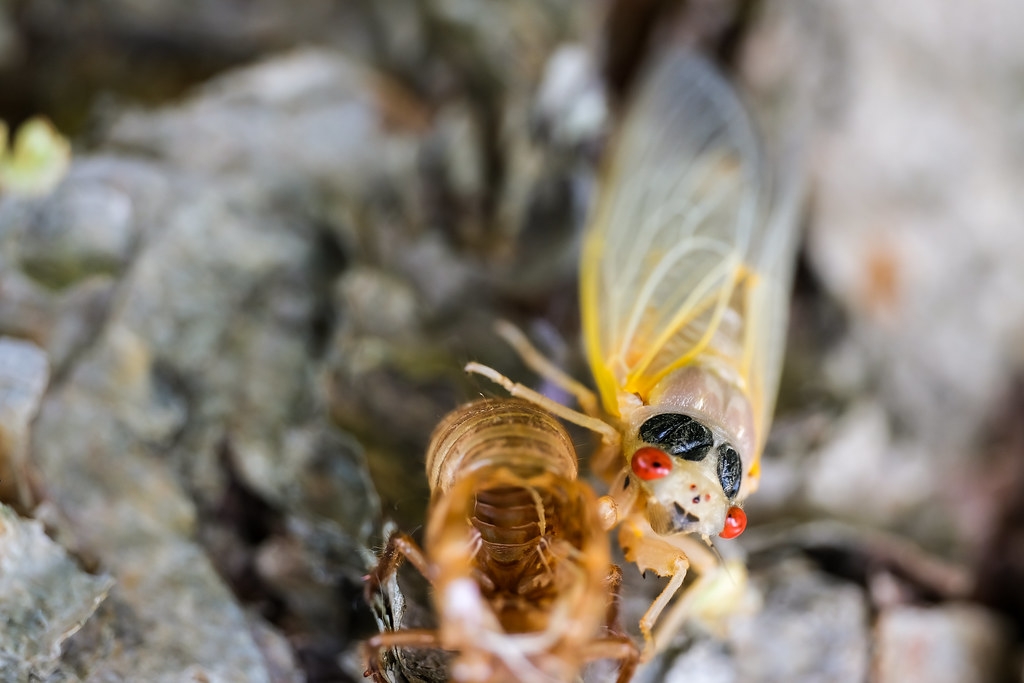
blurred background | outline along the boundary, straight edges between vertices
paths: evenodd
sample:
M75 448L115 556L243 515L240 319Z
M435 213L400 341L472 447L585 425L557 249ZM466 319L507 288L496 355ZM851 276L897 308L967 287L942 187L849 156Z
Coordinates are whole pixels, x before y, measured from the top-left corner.
M576 298L578 241L607 141L645 60L667 42L684 42L707 53L733 79L759 120L781 129L798 125L809 146L809 190L780 399L759 491L747 504L751 528L726 551L746 555L752 577L751 608L718 628L690 627L637 677L647 682L1024 682L1024 228L1024 6L1011 0L868 2L809 0L338 0L68 1L0 0L0 117L11 130L11 150L0 153L0 596L0 680L362 681L357 642L378 628L360 586L387 523L418 533L427 504L422 452L436 421L457 404L495 389L462 374L465 361L477 360L539 387L490 327L498 316L516 321L564 368L585 379ZM626 566L626 622L634 624L662 583ZM408 680L444 681L443 661L410 651L396 661L393 674ZM430 623L426 587L402 573L406 624ZM812 94L809 115L795 122L777 118L795 89ZM14 130L41 114L63 137L42 123ZM604 680L609 672L594 666L586 680ZM588 435L575 433L585 458Z

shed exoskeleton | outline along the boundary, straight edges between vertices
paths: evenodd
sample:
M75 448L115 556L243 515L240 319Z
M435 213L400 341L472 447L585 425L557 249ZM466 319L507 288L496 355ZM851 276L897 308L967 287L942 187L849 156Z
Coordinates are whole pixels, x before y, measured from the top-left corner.
M451 412L436 429L427 452L427 472L432 494L423 550L407 534L394 533L367 583L368 596L407 558L431 583L438 622L437 630L398 630L373 636L366 644L369 674L381 681L378 660L381 648L398 647L442 648L456 652L450 677L457 682L544 682L573 680L586 662L604 658L621 660L619 683L630 680L640 652L618 626L617 605L621 573L610 561L610 546L598 518L596 497L589 486L577 479L577 459L572 443L561 424L543 409L519 399L481 399Z

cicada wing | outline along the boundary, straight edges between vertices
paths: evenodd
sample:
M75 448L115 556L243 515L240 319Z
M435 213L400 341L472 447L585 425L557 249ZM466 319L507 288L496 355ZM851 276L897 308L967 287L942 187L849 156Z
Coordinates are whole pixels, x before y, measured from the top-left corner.
M585 240L581 270L582 315L589 359L607 411L617 415L617 391L646 395L665 374L692 362L713 362L748 391L756 414L762 413L778 382L778 358L785 332L784 304L792 258L792 236L772 233L792 226L768 219L769 189L754 129L731 85L705 60L694 53L676 50L663 54L643 83L620 130Z

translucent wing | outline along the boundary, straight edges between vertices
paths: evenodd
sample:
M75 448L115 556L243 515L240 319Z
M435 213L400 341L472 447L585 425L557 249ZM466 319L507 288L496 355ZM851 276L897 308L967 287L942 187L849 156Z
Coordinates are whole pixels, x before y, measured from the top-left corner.
M795 239L794 220L769 218L769 191L755 134L739 100L728 83L700 56L676 50L663 56L643 84L622 127L585 242L581 270L582 315L589 359L607 411L618 414L618 391L638 394L643 398L659 380L674 369L692 363L707 363L734 380L752 400L759 451L777 387Z

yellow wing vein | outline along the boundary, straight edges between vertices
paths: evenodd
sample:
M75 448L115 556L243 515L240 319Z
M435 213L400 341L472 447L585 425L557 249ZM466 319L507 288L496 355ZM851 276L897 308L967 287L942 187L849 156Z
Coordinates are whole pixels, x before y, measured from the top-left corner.
M631 374L631 383L637 381L672 337L685 325L700 314L705 309L695 304L705 298L705 294L712 289L716 281L725 276L730 270L735 272L738 264L736 259L724 259L716 268L706 274L680 307L678 312L654 343ZM706 331L698 342L684 355L658 375L662 376L673 369L683 366L704 351L717 329L727 303L736 284L736 278L734 274L720 289L716 304L716 309Z
M694 251L693 243L707 244L710 251L725 255L730 250L727 244L721 249L715 249L711 245L723 245L720 240L698 237L678 244L665 255L650 274L639 293L628 321L620 349L624 351L630 347L640 320L649 305L654 292L663 281L670 268L688 254ZM715 193L698 203L688 215L679 232L689 231L693 226L701 221L712 211L717 208L726 195L731 183L722 183Z
M692 211L697 211L700 206L687 199L695 188L700 186L715 170L719 162L725 153L711 155L703 163L691 165L688 172L680 174L678 181L664 192L656 192L647 187L641 209L653 195L658 194L665 200L658 203L654 212L639 211L632 214L646 216L629 250L628 257L623 260L624 269L619 279L622 282L633 282L645 262L641 255L648 253L657 237L664 234L664 229L680 218L686 216L676 233L681 235L686 234L702 219L719 204L714 203L702 214L695 216L686 214ZM662 216L666 213L666 207L671 207L673 212L663 221ZM676 197L683 197L680 206L673 207L673 202L680 202ZM727 184L720 192L724 192L729 188ZM628 204L624 200L619 206Z
M712 238L696 238L688 242L680 245L668 253L660 263L656 273L647 281L636 302L624 335L618 347L621 353L625 354L632 346L640 321L661 278L669 268L691 254L704 250L725 257L728 252L728 248L723 246L721 242ZM692 294L683 305L692 300Z

